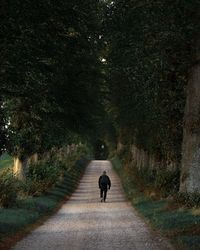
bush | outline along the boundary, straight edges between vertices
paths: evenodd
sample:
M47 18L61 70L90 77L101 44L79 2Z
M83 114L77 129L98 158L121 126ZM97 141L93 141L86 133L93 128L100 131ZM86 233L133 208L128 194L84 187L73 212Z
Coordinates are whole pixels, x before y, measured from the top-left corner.
M5 207L9 207L13 205L16 201L17 197L17 193L19 188L19 181L17 181L17 180L10 169L8 169L0 173L0 206Z
M57 167L52 165L47 162L40 162L40 163L33 165L30 166L28 176L26 176L30 179L40 181L47 179L52 183L55 183L59 177L59 176L61 172L60 168Z
M29 171L26 182L23 188L25 193L27 193L29 195L37 196L44 192L54 185L59 179L62 173L61 168L57 167L59 166L54 166L47 162L40 162L40 163L33 165L30 166Z
M175 201L184 205L190 208L195 207L200 207L200 194L198 193L176 193L178 194L174 195L174 199Z
M163 192L163 194L168 195L174 194L174 193L178 192L180 179L180 170L176 169L178 170L171 171L167 170L158 170L156 174L155 183L155 188L157 188Z
M180 171L179 169L172 171L165 169L150 169L147 167L145 168L143 168L139 169L135 168L134 172L136 176L137 176L144 182L146 186L150 186L155 189L160 191L161 195L164 196L172 195L177 192L178 192L180 176Z

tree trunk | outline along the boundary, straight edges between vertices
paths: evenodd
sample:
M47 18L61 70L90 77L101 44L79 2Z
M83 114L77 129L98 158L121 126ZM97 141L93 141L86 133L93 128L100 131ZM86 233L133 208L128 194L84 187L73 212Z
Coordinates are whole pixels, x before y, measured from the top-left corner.
M125 146L124 144L123 144L119 141L118 140L117 147L117 153L119 153L119 154L124 150Z
M32 164L36 164L38 161L38 154L36 153L32 155L31 155L28 160L28 165Z
M188 83L187 96L184 118L183 138L182 149L181 175L180 184L180 192L200 192L200 65L198 64L192 70L190 79Z
M28 170L28 159L27 157L22 159L18 158L19 157L14 157L14 161L13 172L19 180L24 180L26 179L26 175Z

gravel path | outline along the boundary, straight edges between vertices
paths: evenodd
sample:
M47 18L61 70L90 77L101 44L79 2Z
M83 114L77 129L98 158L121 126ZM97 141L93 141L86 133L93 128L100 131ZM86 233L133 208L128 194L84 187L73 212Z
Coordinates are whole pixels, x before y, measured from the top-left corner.
M79 187L69 200L62 207L59 212L21 241L12 249L19 250L45 250L47 249L66 250L114 250L172 250L173 249L167 240L152 232L137 214L130 204L126 201L119 179L113 170L109 161L92 161L88 167L85 174L80 183ZM108 192L107 203L101 203L99 198L98 179L104 169L106 170L111 179L112 185L111 190Z

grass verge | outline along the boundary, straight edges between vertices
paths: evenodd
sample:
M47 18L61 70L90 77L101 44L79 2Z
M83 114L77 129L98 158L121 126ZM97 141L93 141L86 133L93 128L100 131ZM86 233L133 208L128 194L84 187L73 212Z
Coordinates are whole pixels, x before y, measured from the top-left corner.
M133 173L130 173L127 169L123 169L122 163L118 157L114 157L111 161L114 168L120 177L123 187L128 199L130 200L132 204L137 210L153 228L157 230L164 236L169 238L176 249L199 250L200 248L200 208L186 208L177 204L173 200L163 199L152 199L145 195L143 191L141 191L134 178Z
M0 158L0 171L4 169L12 166L13 164L13 158L9 155L7 153L3 154Z
M32 197L18 200L15 207L9 208L0 208L0 248L5 250L10 248L13 244L24 236L29 232L39 225L43 223L47 218L58 210L61 206L70 196L74 191L78 185L79 181L83 174L85 169L89 162L87 159L82 159L77 161L74 167L69 169L69 170L65 175L63 181L59 183L49 190L44 194L38 197Z

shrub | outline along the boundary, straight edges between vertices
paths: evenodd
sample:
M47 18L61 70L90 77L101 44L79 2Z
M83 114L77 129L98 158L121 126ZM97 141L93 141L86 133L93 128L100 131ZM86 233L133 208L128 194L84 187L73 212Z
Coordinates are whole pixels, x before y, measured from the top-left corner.
M32 179L33 180L37 180L41 181L47 179L51 182L56 182L59 176L61 171L60 170L57 166L54 166L50 164L47 162L40 162L40 163L33 165L31 165L29 169L28 178Z
M21 196L30 196L38 196L45 192L54 185L59 182L63 180L65 174L72 169L75 165L79 166L79 165L84 167L85 165L85 158L80 156L83 154L87 151L87 148L83 145L79 146L78 150L70 152L70 153L63 156L62 159L55 154L49 159L45 161L41 161L36 164L32 165L30 165L28 174L26 180L26 181L23 185ZM78 161L76 160L79 159Z
M0 173L0 206L5 207L9 207L13 205L16 201L17 197L17 193L19 188L19 181L17 181L17 180L10 169L8 169Z
M176 193L178 194L174 195L174 199L175 201L184 205L190 208L193 207L200 207L200 194L198 193Z
M44 180L42 181L41 181L34 180L27 178L26 182L23 183L22 187L23 193L22 191L21 196L28 196L26 195L31 196L29 195L34 196L38 196L40 195L47 190L48 186Z
M146 184L151 184L155 183L156 175L156 171L153 169L149 169L148 167L144 167L139 169L137 167L134 171L138 177L139 176Z
M178 170L171 171L167 170L158 170L156 174L155 183L155 187L159 189L164 193L162 194L169 195L173 194L177 192L178 192L180 176L180 170L176 169Z
M28 193L26 194L36 196L46 191L58 181L62 173L61 168L57 167L59 166L54 166L47 162L40 162L40 163L33 165L30 166L29 171L26 182L23 188L25 193Z
M134 170L134 174L138 177L144 182L146 186L150 186L154 189L159 190L159 191L163 197L164 196L172 195L177 192L178 192L180 176L180 171L179 169L172 171L165 169L151 169L147 167L139 169L135 168Z

